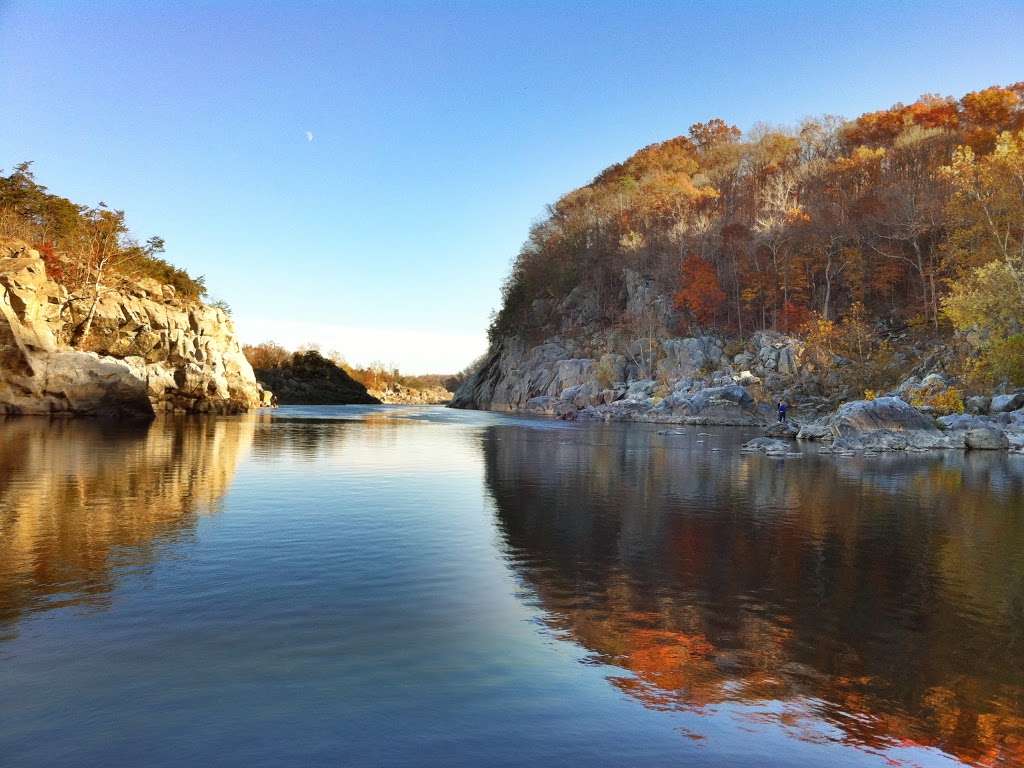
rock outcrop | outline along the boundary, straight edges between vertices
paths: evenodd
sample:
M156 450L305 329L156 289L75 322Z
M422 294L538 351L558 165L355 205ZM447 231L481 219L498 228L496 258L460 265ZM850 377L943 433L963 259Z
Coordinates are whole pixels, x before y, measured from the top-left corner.
M196 413L235 413L271 403L271 395L260 387L239 345L230 318L220 309L176 296L173 288L149 279L134 281L120 279L99 293L90 332L75 350L68 343L83 321L93 298L75 301L63 285L48 277L44 261L38 252L17 241L0 241L0 413L128 416L149 417L161 412Z
M288 363L277 368L257 369L256 375L260 382L273 391L279 404L323 405L379 404L380 400L368 393L365 387L332 361L324 357L314 350L303 352L295 352Z
M833 450L872 450L879 451L902 450L921 450L935 448L957 447L939 429L934 419L916 409L898 397L883 397L872 400L860 400L843 404L828 422L834 435Z
M394 382L378 388L370 388L366 391L382 403L387 404L416 405L436 405L449 403L452 398L452 393L440 386L422 387L423 388L412 387Z
M760 387L761 380L747 369L737 373L724 353L720 341L712 337L668 338L647 346L623 344L624 353L608 352L598 356L586 356L577 341L555 337L530 348L519 338L510 337L497 342L478 369L454 394L452 407L504 411L520 411L571 419L617 420L718 425L763 425L770 414L768 407L758 405L750 389ZM656 369L656 379L646 375Z

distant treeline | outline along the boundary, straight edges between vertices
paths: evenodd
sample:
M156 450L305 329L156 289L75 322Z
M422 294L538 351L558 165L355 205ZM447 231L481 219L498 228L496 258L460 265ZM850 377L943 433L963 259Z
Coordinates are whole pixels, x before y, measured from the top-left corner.
M323 353L324 358L332 362L352 378L371 390L381 390L395 384L414 389L428 389L440 387L453 392L469 374L466 370L457 374L440 374L412 375L402 374L397 367L375 362L363 367L350 365L338 352ZM311 345L304 347L299 350L291 351L271 340L257 345L248 345L243 348L245 354L251 365L256 369L269 370L290 366L295 356L317 348Z

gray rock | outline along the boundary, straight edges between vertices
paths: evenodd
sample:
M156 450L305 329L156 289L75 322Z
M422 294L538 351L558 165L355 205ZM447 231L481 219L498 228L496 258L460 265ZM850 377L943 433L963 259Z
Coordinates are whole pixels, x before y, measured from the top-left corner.
M783 440L774 439L767 437L761 437L750 440L741 447L742 452L762 452L771 455L785 455L791 452L791 447L789 443Z
M800 431L800 427L792 421L779 422L777 421L768 426L765 430L765 436L769 438L795 440Z
M965 399L965 409L967 413L977 415L983 415L988 413L992 398L984 396L972 396Z
M899 398L884 397L873 400L855 401L842 405L830 419L828 423L836 437L833 447L839 450L871 450L882 451L919 450L954 447L955 441L946 438L937 427L935 421Z
M921 384L921 380L916 376L911 376L903 381L896 389L896 396L902 398L906 398L911 390L920 388Z
M795 375L798 371L797 357L793 349L789 347L785 347L779 350L776 360L776 369L780 374L790 376Z
M965 437L965 444L967 448L974 450L1006 450L1009 446L1009 441L1006 435L1000 430L990 427L979 427L967 431Z
M1024 391L1011 394L993 396L991 400L990 413L995 414L1004 413L1014 411L1024 406Z
M801 425L797 437L798 440L812 441L831 441L834 435L831 428L827 423L821 422L812 422Z
M752 354L744 352L735 355L732 361L733 365L742 371L748 369L753 365L755 358Z
M648 399L653 393L657 386L657 382L652 379L644 379L631 382L628 385L623 399L632 400Z
M674 379L693 376L705 369L718 366L723 354L720 342L714 337L706 336L698 338L673 338L664 340L661 344L663 355L657 366L659 375L665 378Z
M950 384L949 379L943 374L937 373L933 373L924 377L921 381L919 388L931 390L940 390L948 388Z
M977 428L983 428L990 427L994 421L990 418L976 415L966 414L952 414L939 417L935 420L941 428L947 431L964 431Z

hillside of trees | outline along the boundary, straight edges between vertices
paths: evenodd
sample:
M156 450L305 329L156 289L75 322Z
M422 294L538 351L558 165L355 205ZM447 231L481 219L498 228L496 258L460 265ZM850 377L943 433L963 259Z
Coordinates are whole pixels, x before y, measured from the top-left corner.
M148 277L172 286L186 298L198 298L206 293L203 278L190 276L185 270L175 267L163 259L164 241L156 235L139 244L131 235L123 211L110 208L104 202L94 206L83 205L51 192L36 181L29 162L22 162L6 175L0 172L0 237L22 240L41 253L46 263L48 276L65 285L72 294L97 294L104 282L121 275L132 278Z
M447 390L452 392L462 382L466 374L446 375L442 374L410 375L401 373L397 367L376 363L365 366L355 366L350 364L338 353L321 354L315 347L310 346L293 352L274 342L243 346L243 351L256 372L259 380L269 388L278 371L293 368L297 362L313 354L318 360L316 370L328 374L330 378L337 378L332 368L340 370L346 377L365 389L375 393L406 389L418 392Z
M977 381L1024 383L1024 82L970 93L959 99L929 95L848 121L832 116L810 119L793 128L758 126L745 135L721 118L692 125L687 134L643 148L626 161L607 168L589 184L560 198L532 228L505 284L503 305L490 327L491 342L513 334L534 342L566 331L564 305L571 293L584 291L596 306L596 323L605 328L653 322L659 335L712 332L740 339L762 329L802 335L827 351L857 332L860 345L881 349L893 337L923 340L967 339L970 351L961 355L962 374ZM623 282L626 268L653 282L667 309L651 319L629 316Z
M396 367L377 362L364 366L356 366L349 364L341 354L336 352L329 352L324 356L353 379L369 389L382 389L395 384L415 389L442 387L452 390L452 385L457 386L464 374L449 375L441 374L412 375L404 374ZM289 362L297 352L319 351L312 345L293 352L272 341L243 346L243 350L252 366L257 369L268 369L281 367Z
M376 404L381 401L367 393L366 387L354 379L334 361L323 356L315 349L300 350L290 353L277 345L269 344L242 347L253 368L258 382L274 393L279 404Z

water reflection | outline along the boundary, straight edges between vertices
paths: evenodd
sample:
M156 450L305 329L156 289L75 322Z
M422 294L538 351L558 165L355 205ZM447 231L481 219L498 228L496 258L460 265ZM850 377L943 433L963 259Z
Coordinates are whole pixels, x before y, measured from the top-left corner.
M436 410L291 410L274 417L169 420L142 427L23 418L0 423L0 641L13 652L5 703L19 702L19 721L7 717L0 737L42 759L61 738L92 742L94 764L132 763L105 745L119 734L87 727L49 700L55 687L116 723L135 716L151 735L138 743L150 761L167 728L204 746L192 763L264 734L301 732L301 744L361 744L368 764L401 731L407 764L425 764L421 751L430 734L474 734L477 751L444 751L445 764L480 764L498 749L522 759L593 750L607 764L666 764L671 754L726 763L745 731L787 733L802 741L839 742L892 759L943 762L935 750L990 768L1024 762L1024 461L999 454L777 460L738 453L742 435L724 429L660 435L639 425L589 427ZM492 505L504 554L527 602L535 603L551 631L586 650L594 689L577 682L576 647L539 641L494 546ZM644 714L630 759L615 760L620 707ZM108 607L85 620L74 611L26 621L28 614L64 605ZM161 557L169 564L150 585L123 575L151 569ZM116 666L87 652L115 645L127 651ZM563 698L572 716L586 710L588 725L552 718ZM707 750L679 740L671 728L682 722ZM223 505L231 512L200 528L200 516ZM672 715L650 715L629 700ZM181 762L169 746L162 764ZM758 766L757 754L733 763ZM138 700L137 681L152 683ZM189 729L174 718L190 712Z
M935 747L974 766L1024 766L1024 493L1024 466L1018 458L979 454L839 460L813 456L786 462L735 452L736 435L726 432L661 437L636 429L594 429L578 439L554 439L530 430L488 430L482 440L488 483L512 565L544 611L551 630L588 648L594 661L623 669L610 682L651 708L714 715L726 707L752 723L771 722L800 739L842 742L891 756L893 747Z
M192 535L198 514L214 509L232 481L237 464L251 442L255 423L252 419L163 419L151 425L127 425L84 420L67 421L25 417L3 420L0 444L0 632L8 631L24 612L80 603L103 606L121 568L147 567L164 544Z

